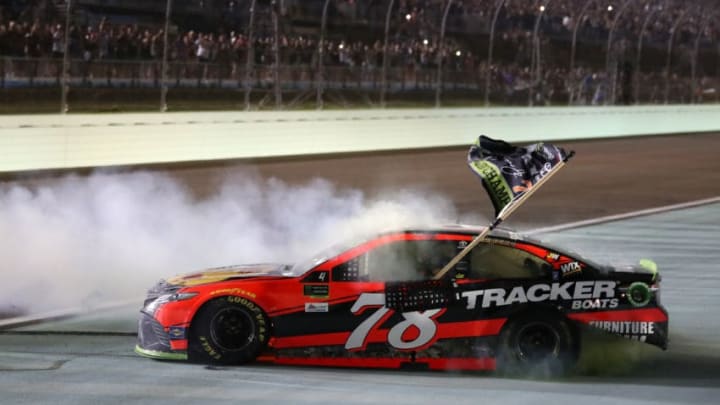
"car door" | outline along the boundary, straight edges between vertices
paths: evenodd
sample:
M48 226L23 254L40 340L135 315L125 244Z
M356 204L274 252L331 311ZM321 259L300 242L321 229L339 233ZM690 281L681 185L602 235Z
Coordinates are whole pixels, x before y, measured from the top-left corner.
M338 351L344 351L348 338L359 322L352 310L354 304L362 294L382 293L386 284L380 280L370 280L367 276L367 252L392 240L382 239L372 240L350 248L329 258L320 260L315 266L298 279L297 291L300 299L296 310L274 318L277 336L276 347L282 349L313 348L336 356ZM291 353L296 356L305 353L295 350ZM369 308L363 308L364 315Z
M332 267L331 288L336 290L338 300L356 295L347 305L337 307L338 311L333 312L337 322L350 327L345 349L358 353L364 352L369 355L388 354L395 352L411 352L426 346L434 340L437 329L436 319L445 311L441 308L434 308L422 311L406 311L386 305L388 286L422 285L426 282L432 282L433 277L457 252L460 241L440 238L434 233L417 233L394 234L378 240L362 252Z
M303 293L304 311L287 315L277 319L278 324L282 323L283 336L292 335L292 339L286 339L277 347L325 347L320 351L357 357L372 356L390 356L399 351L408 353L433 343L437 329L436 320L445 310L437 308L421 311L405 311L387 307L385 303L387 286L423 283L432 279L434 272L441 268L463 245L461 240L449 240L430 233L397 233L379 237L350 249L317 265L303 276L299 281Z

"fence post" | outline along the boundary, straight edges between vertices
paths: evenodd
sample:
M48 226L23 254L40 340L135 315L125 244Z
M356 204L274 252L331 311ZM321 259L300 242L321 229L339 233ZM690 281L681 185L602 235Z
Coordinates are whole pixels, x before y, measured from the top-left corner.
M161 89L160 112L167 112L167 97L168 87L167 83L168 63L168 48L169 50L168 37L169 25L172 8L172 0L166 0L166 9L163 42L163 54L161 70Z
M581 10L576 19L573 29L571 48L570 62L568 74L568 80L570 81L568 87L568 105L572 105L574 100L573 96L574 87L573 89L572 83L574 68L576 53L577 34L581 23L584 16L586 12L589 7L595 0L587 0L583 6Z
M387 56L389 44L389 34L390 22L393 8L394 4L394 0L390 0L388 8L386 13L385 28L384 36L383 55L383 63L381 75L381 85L380 102L381 108L386 108L387 75L388 63L388 58Z
M254 31L254 19L256 4L256 0L252 0L250 7L249 20L247 32L247 53L246 68L244 82L244 95L245 111L250 111L251 107L250 97L252 88L252 69L254 69L254 37L253 39Z
M676 32L679 26L686 14L687 10L683 10L679 16L676 20L671 29L670 36L668 40L667 47L665 75L664 103L665 104L669 104L670 82L670 74L672 54L673 43Z
M0 88L5 88L6 72L6 59L8 58L2 57L0 59Z
M535 21L531 43L531 56L530 77L530 81L528 84L528 106L533 106L533 99L534 87L540 84L542 78L540 77L541 73L540 66L540 48L538 36L539 27L544 13L551 0L547 0L546 3L540 6L538 14Z
M612 49L612 41L616 27L623 12L633 0L625 0L614 18L609 31L606 52L606 58L605 62L608 87L604 103L606 105L609 103L613 105L615 104L617 71L617 59L615 65L615 69L611 69L610 57Z
M691 104L695 104L699 98L696 93L697 87L697 69L699 54L699 46L700 40L705 30L709 24L714 13L708 13L700 26L700 28L694 42L694 44L691 62L691 92L690 96Z
M440 38L438 46L437 61L437 78L436 83L435 106L438 109L441 105L441 95L443 83L442 80L443 73L442 66L443 68L444 39L446 27L446 23L450 8L454 0L448 0L447 4L445 8L442 20L441 27Z
M494 12L489 35L488 54L488 58L486 71L485 76L484 103L486 107L489 106L489 93L491 76L491 71L493 55L494 39L496 23L500 12L502 8L507 0L499 0Z
M72 4L72 0L67 0L66 9L66 16L64 38L64 45L62 71L61 96L61 106L60 110L61 114L66 114L69 110L67 98L69 89L69 70L70 58L69 51L70 49L69 44L70 34L69 36L71 18Z
M321 111L324 107L323 93L324 91L324 46L325 48L324 40L326 28L328 7L329 7L330 0L325 0L321 21L321 25L320 38L318 44L318 51L316 75L316 108Z
M271 4L272 18L274 35L273 50L274 57L273 76L274 87L275 109L280 109L282 105L282 97L279 71L280 67L280 50L279 15L279 3L277 0L273 0Z
M638 42L636 55L635 70L634 97L635 104L639 104L640 96L640 89L641 67L641 57L643 41L645 32L648 26L651 19L657 11L657 8L652 8L648 14L643 22L640 33L638 38Z

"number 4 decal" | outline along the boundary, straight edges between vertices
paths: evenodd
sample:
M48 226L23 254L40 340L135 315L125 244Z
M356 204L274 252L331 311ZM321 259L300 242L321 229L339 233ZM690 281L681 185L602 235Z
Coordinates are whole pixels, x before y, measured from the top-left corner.
M434 310L419 311L402 313L404 320L393 326L388 333L388 343L397 349L410 350L419 348L429 343L435 337L437 330L437 323L433 319L443 312L443 309L432 309ZM377 311L364 320L350 335L344 346L349 350L365 348L367 337L374 331L388 318L392 315L393 311L385 306L385 296L381 293L365 293L360 296L351 309L352 314L360 314L367 307L378 307ZM420 332L413 339L406 341L402 337L411 327L415 327Z

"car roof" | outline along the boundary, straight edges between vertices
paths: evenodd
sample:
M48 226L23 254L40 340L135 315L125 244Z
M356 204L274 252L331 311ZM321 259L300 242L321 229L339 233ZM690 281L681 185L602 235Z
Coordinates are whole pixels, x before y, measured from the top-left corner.
M512 229L499 227L494 229L490 232L489 237L495 239L501 239L531 244L571 257L575 258L594 265L596 267L603 267L580 253L569 250L530 236L519 233ZM468 235L475 237L481 233L486 227L480 226L460 224L451 224L449 225L444 225L415 228L398 231L395 232L426 233L448 233Z
M444 224L442 225L410 228L394 231L397 232L424 233L450 233L476 236L486 229L487 227L475 225L459 224ZM517 240L530 241L532 240L521 234L517 233L513 230L508 228L495 228L490 232L490 236ZM394 233L392 232L383 232L386 233Z

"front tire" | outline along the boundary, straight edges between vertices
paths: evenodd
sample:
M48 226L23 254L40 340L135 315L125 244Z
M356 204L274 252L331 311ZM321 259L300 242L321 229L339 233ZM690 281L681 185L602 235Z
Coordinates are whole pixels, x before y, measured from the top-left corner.
M226 296L207 302L197 313L192 324L189 345L189 360L203 363L226 364L240 364L253 361L267 345L269 328L267 319L262 310L254 303L242 297L232 296Z
M573 371L579 356L579 340L575 331L569 323L557 315L549 314L533 313L520 316L510 320L501 333L496 359L498 372L503 375L515 375L545 378L567 374Z

